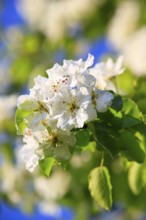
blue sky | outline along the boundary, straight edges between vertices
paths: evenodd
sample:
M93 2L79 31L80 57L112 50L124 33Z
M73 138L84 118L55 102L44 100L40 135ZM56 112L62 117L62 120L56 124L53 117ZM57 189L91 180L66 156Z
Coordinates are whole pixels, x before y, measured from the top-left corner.
M18 0L1 0L0 3L0 26L3 28L7 28L13 25L21 25L25 22L24 21L18 12L17 7L16 9L16 4Z

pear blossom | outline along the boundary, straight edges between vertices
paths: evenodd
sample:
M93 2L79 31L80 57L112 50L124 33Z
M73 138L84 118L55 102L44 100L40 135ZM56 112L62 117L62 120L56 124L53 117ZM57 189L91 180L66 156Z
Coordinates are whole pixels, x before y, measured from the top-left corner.
M76 60L78 61L68 60L64 60L63 65L63 67L71 73L71 75L77 75L75 74L79 75L81 73L85 72L88 68L92 66L94 61L94 56L90 54L89 53L86 61L81 60L83 59Z
M52 109L54 116L58 121L57 123L57 127L64 130L70 130L73 128L81 128L83 127L85 122L90 121L96 118L97 115L93 105L90 103L92 102L91 97L89 94L83 94L83 90L82 92L77 90L64 90L60 96L59 102L55 102L52 107ZM88 109L89 105L92 113L93 114L89 114L88 112Z
M0 96L0 124L5 120L7 120L14 116L14 110L16 106L17 99L17 95L15 94L11 94L13 95L4 95Z
M28 23L31 29L34 29L42 32L49 40L53 42L57 42L63 38L68 31L69 30L74 26L83 21L83 18L95 12L97 6L103 3L102 1L88 0L68 0L55 1L49 0L22 0L18 2L18 9L21 14ZM35 3L35 7L34 9L34 5Z
M34 132L30 129L26 128L23 140L25 144L23 146L20 150L20 155L22 159L26 164L26 169L30 171L32 173L38 164L38 161L42 159L46 156L48 157L53 155L56 159L61 160L66 160L70 159L71 155L70 151L69 150L69 146L74 146L76 141L76 138L67 131L57 130L52 130L49 135L48 130Z
M122 66L123 60L123 56L119 56L115 63L110 57L106 62L97 63L94 67L90 69L90 74L94 76L96 79L96 87L99 89L106 89L110 81L110 77L111 78L115 76L119 75L123 73L124 69Z
M38 132L34 133L34 131L32 134L32 130L27 128L26 127L23 140L25 144L23 146L20 150L20 155L22 159L26 164L26 169L30 171L31 172L33 172L37 165L38 165L38 161L44 158L43 150L39 148L39 144L43 142L47 137L47 135L46 131L42 132Z
M21 95L18 99L17 107L20 111L25 113L23 117L25 123L24 138L23 137L24 144L20 151L20 155L26 166L26 169L32 172L38 165L39 160L41 160L47 157L53 157L58 161L65 161L70 159L72 155L71 152L72 152L71 148L76 144L76 139L74 129L84 128L84 125L98 117L98 112L105 112L112 103L114 96L113 94L105 90L96 88L96 79L98 82L98 75L104 79L119 74L123 71L121 67L122 58L119 58L115 64L110 58L106 63L101 63L92 68L94 57L90 54L85 62L81 59L75 61L71 60L64 60L63 65L55 64L52 68L47 70L48 77L37 76L34 81L35 83L28 95ZM96 76L92 73L96 72Z
M57 200L61 198L68 192L70 185L71 178L69 174L61 170L57 170L57 171L53 173L50 177L51 178L46 178L42 176L40 177L35 178L34 183L34 187L40 198L39 205L38 203L39 207L40 211L41 211L46 214L53 214L57 212L57 213L61 211L60 208L61 207L57 204Z
M97 97L95 101L96 107L98 112L103 112L107 111L107 109L112 103L113 98L114 100L114 95L112 93L102 90L95 90L95 97Z
M125 44L125 46L123 50L124 52L125 57L125 61L126 65L130 68L135 75L140 76L146 75L146 64L145 60L146 54L146 27L141 27L143 28L139 28L132 36L131 35Z
M74 146L76 142L76 138L68 131L64 131L60 129L55 129L51 131L48 137L48 139L41 144L41 149L43 149L43 152L45 156L53 156L58 160L69 160L71 156L71 154L69 148Z
M136 29L139 21L140 15L140 2L138 1L126 0L128 1L122 1L119 3L114 15L110 21L107 36L111 44L122 51L125 46L125 44L129 38L131 36L132 36Z
M70 177L67 173L60 170L59 170L52 174L52 175L49 179L42 176L37 178L34 183L36 190L39 194L42 197L46 200L49 201L53 201L58 198L62 197L67 191L69 187L70 181ZM60 187L57 186L59 185Z
M94 86L95 82L95 78L89 74L88 75L89 69L89 67L93 66L94 58L90 53L86 61L81 60L83 59L76 60L78 61L68 60L64 60L63 65L63 66L58 65L60 64L55 64L54 67L46 71L49 77L44 86L46 88L45 93L46 94L51 98L55 93L60 91L61 89L65 90L65 88L63 87L78 88L78 89L82 86L88 87L90 86Z

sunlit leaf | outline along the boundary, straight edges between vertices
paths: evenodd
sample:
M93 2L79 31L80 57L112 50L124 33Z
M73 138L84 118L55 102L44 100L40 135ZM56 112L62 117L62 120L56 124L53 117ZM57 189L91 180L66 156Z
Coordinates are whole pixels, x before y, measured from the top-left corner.
M12 80L16 83L22 85L25 83L28 78L33 67L33 65L32 60L25 56L21 56L17 58L13 63L11 68L12 76L13 77Z
M143 141L138 138L138 136L133 133L129 131L123 130L122 132L121 130L120 142L121 148L125 153L125 155L127 155L129 159L135 161L139 163L143 163L145 158L145 149Z
M24 111L30 111L28 112L36 110L38 107L38 105L36 101L32 99L31 100L27 100L20 104L19 107L21 109Z
M97 149L103 151L107 152L111 157L112 157L116 156L119 152L120 148L119 141L119 135L117 131L110 126L105 124L98 121L94 121L89 123L88 126L92 133L94 140L95 141L97 145Z
M64 146L62 145L63 146L59 146L54 149L54 155L55 159L56 159L60 161L67 161L71 159L71 153L68 146Z
M95 152L96 148L96 142L94 141L89 142L86 146L85 145L82 149L83 153L85 151Z
M15 119L15 123L17 131L18 136L19 135L23 135L24 133L24 131L27 126L27 124L25 120L25 117L29 115L30 113L31 115L31 112L25 111L22 110L18 108L16 112Z
M132 192L137 195L140 193L143 185L142 180L142 165L134 162L134 164L133 162L129 169L128 176L128 178L129 186Z
M99 205L103 208L107 210L109 210L111 208L112 204L112 184L111 186L110 176L107 168L105 167L97 167L90 172L89 177L89 189L92 196Z
M49 176L53 166L54 166L54 165L56 161L53 157L49 157L44 159L39 161L39 165L41 169L43 172L44 173L48 176Z
M126 68L124 72L124 74L118 75L117 78L116 78L119 89L123 91L124 92L126 93L124 94L128 94L132 95L135 91L135 86L134 88L135 82L135 78L133 74L134 73L129 72L131 71Z
M142 117L141 113L138 108L138 107L135 102L129 99L124 99L122 112L123 114L123 128L128 128L136 125L141 123L142 121Z

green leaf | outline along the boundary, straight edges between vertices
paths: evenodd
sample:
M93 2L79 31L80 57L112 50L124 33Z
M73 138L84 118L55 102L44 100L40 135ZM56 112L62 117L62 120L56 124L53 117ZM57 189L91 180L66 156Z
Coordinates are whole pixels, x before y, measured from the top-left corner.
M36 100L33 99L29 100L31 99L25 101L19 105L19 109L22 109L20 110L31 112L37 109L38 107L38 102L37 104Z
M85 145L82 149L82 152L86 151L95 152L96 150L96 142L94 141L89 142L86 146Z
M118 130L122 128L122 118L123 116L121 111L118 111L118 112L114 109L110 107L109 107L107 111L103 113L98 113L98 118L103 121L105 125L108 124L106 125L110 125L114 128L118 129Z
M88 145L88 144L90 140L90 135L88 131L84 130L79 130L78 132L77 130L75 137L76 135L76 141L77 139L76 144L76 145L80 146L84 146Z
M136 126L135 127L136 133L140 135L141 137L140 136L141 142L142 140L145 146L146 149L146 124L144 122Z
M141 171L142 165L134 162L134 164L133 162L129 169L128 176L128 180L129 186L132 192L137 195L140 193L143 186L142 179L142 173Z
M137 104L140 110L145 114L146 114L146 97L144 98L140 97L138 101L137 100Z
M130 116L125 115L123 118L123 122L122 127L125 128L129 128L141 123L142 122L138 119L134 118Z
M12 80L16 83L20 85L23 85L26 81L30 75L30 73L33 67L33 63L32 59L28 58L30 57L25 56L21 56L19 57L15 60L14 61L12 64L11 71L12 76Z
M120 135L120 140L121 150L122 148L126 157L127 154L128 159L135 161L139 163L143 163L145 158L145 149L143 141L139 138L138 137L137 135L131 132L124 130L120 132L121 136Z
M98 121L96 121L88 123L88 126L92 133L94 139L97 145L97 149L103 151L107 152L112 158L118 154L120 149L119 146L119 133L115 130L117 129L113 129L113 127L105 124Z
M27 124L25 120L25 117L29 115L30 113L31 115L31 112L25 111L22 110L18 108L15 115L15 123L18 136L19 135L23 135L24 133L24 131L27 126Z
M118 82L116 82L119 88L119 90L123 91L126 94L131 95L129 96L133 95L134 92L135 94L135 86L134 88L135 81L135 77L133 73L129 70L126 67L126 71L125 69L124 74L119 75L116 77L116 81Z
M146 168L145 163L143 167L143 168L141 172L142 172L141 175L144 188L146 185Z
M54 152L54 156L57 160L62 161L67 161L71 159L71 155L72 156L68 146L64 145L60 145L62 146L55 147Z
M112 204L112 187L110 179L110 176L108 171L106 167L97 167L90 172L89 177L89 189L92 196L97 203L102 207L107 210L109 210L111 208Z
M114 105L117 105L113 103L113 105L112 107L111 105L105 113L98 113L98 117L106 124L110 125L114 128L118 129L119 130L123 128L130 128L142 123L143 119L142 113L140 111L138 107L135 102L129 99L124 98L122 103L121 104L119 104L121 108L121 106L123 103L123 107L121 110L119 107L119 112L117 107L117 110L116 107ZM120 100L119 102L121 102Z
M118 94L114 94L114 99L111 106L109 107L115 110L117 112L118 112L122 109L123 105L123 101L120 95Z
M141 113L138 108L138 107L135 102L129 99L122 99L124 100L123 103L123 107L122 111L123 117L122 127L125 128L129 128L141 123L142 121L142 117Z
M46 174L48 177L50 174L51 170L54 165L56 161L53 157L49 157L44 159L39 161L39 165L44 174Z
M38 35L26 35L23 41L23 45L21 46L24 48L22 48L25 53L29 54L33 54L37 52L38 52L38 51L40 48L41 43L40 39L41 40Z

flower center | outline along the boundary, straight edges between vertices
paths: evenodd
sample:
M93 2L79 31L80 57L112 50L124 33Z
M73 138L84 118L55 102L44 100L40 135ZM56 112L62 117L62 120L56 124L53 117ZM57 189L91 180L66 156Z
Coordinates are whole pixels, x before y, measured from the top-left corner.
M77 110L79 109L79 105L78 105L76 100L74 100L70 103L68 103L67 110L71 115L74 115Z
M68 84L68 80L69 76L68 75L64 75L62 79L59 79L59 80L54 83L56 84L53 84L52 88L53 86L53 91L56 92L58 91L59 87L61 87L63 85L67 85Z
M92 103L95 107L96 105L96 101L98 97L98 96L93 90L91 93Z
M25 131L25 135L29 137L33 136L32 135L32 130L30 129L26 129Z
M59 135L58 135L53 132L52 131L49 139L49 141L54 148L58 147L59 146L63 143L62 142L59 137Z
M40 101L38 101L38 111L42 111L41 112L43 111L49 113L45 103L44 103Z

